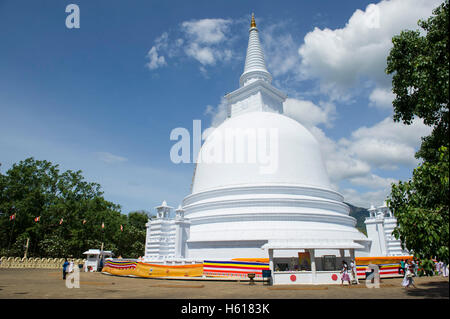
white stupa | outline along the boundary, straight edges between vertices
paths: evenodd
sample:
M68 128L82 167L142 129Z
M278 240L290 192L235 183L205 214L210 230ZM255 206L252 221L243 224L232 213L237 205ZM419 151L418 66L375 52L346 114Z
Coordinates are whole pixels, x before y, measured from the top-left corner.
M266 67L255 21L252 15L247 53L244 71L240 78L240 88L226 95L228 103L228 117L206 140L200 151L193 181L192 193L183 200L184 216L190 220L190 232L187 244L188 257L196 259L268 258L268 249L288 248L363 249L368 239L355 228L356 220L349 216L349 208L343 201L343 196L332 190L317 141L309 131L297 121L283 115L283 103L287 96L271 85L272 77ZM261 163L211 162L214 155L206 154L213 150L222 154L222 161L229 154L224 136L234 131L236 141L247 141L244 157L251 146L248 138L251 132L276 132L276 144L272 152L276 152L276 169L263 171Z
M283 114L283 103L287 96L272 86L272 76L267 70L255 22L252 16L247 53L244 70L240 78L240 88L226 95L228 106L228 118L208 136L199 152L190 195L185 198L174 219L170 217L170 208L164 203L157 207L158 217L147 222L147 231L145 260L154 263L180 263L225 260L268 258L271 271L290 263L294 266L301 253L310 255L310 272L295 275L277 274L277 283L301 282L308 283L336 282L340 262L354 258L356 253L360 256L369 253L371 241L355 228L356 220L349 215L350 208L343 201L343 196L332 189L321 154L319 144L308 130L297 121Z

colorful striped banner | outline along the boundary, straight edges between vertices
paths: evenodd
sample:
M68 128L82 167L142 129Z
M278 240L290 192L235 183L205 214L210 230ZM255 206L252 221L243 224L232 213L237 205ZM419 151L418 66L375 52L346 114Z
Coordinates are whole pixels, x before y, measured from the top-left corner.
M109 267L115 269L132 269L136 268L136 262L124 261L117 261L107 260L105 263L104 267Z
M255 278L262 278L262 270L269 270L269 264L267 263L254 262L234 261L212 261L204 260L203 267L204 275L209 276L224 277L247 278L247 274L251 273L255 273Z
M404 276L403 272L399 272L401 260L412 260L413 256L388 256L384 257L356 257L355 259L357 266L357 274L358 278L365 279L365 273L369 271L368 266L372 264L378 265L380 272L380 278L398 277L402 277Z
M107 260L102 271L110 273L114 275L146 277L201 277L203 274L203 264L168 265L163 265L149 264L137 261L123 260Z

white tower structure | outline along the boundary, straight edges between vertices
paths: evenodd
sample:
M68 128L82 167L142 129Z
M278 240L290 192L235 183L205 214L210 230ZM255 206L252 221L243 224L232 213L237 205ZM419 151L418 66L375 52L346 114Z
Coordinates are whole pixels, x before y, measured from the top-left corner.
M266 258L275 251L275 257L291 256L293 249L310 251L315 258L333 251L339 256L344 257L345 250L365 249L368 245L367 238L355 228L356 220L349 216L349 208L343 201L343 196L331 188L318 143L310 132L298 122L282 114L286 95L271 85L272 77L266 67L255 21L252 15L244 72L240 78L240 88L226 95L229 117L208 136L199 153L191 194L183 200L185 215L190 221L187 257L197 259Z
M166 201L163 201L161 205L156 207L155 208L157 212L156 219L148 221L147 225L145 252L144 260L145 259L164 260L170 257L174 256L175 244L175 229L173 221L170 218L170 213L173 208L167 205Z
M397 220L387 206L386 202L381 206L376 208L372 205L369 209L369 217L367 217L365 221L368 237L371 241L370 251L369 256L400 256L409 255L407 251L403 250L401 246L401 241L396 239L392 234L393 231L397 224Z
M146 227L147 227L146 236L145 253L144 260L146 261L167 263L168 262L177 262L185 260L187 245L186 243L189 236L189 230L190 222L184 216L184 211L180 205L175 211L175 218L170 216L173 207L167 205L166 201L163 201L161 205L156 207L155 208L157 212L156 218L147 222Z

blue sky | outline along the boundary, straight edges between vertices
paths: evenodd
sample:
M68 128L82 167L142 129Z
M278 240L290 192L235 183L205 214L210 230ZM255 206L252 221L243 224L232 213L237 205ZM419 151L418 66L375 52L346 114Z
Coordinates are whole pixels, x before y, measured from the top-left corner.
M193 119L202 120L203 129L224 121L222 96L238 88L246 53L250 16L254 11L268 68L274 78L273 84L289 95L284 111L310 129L321 144L329 175L336 189L345 196L346 201L360 206L379 205L388 193L390 183L399 179L407 179L418 162L412 156L420 144L420 137L431 131L418 120L408 127L393 123L389 76L383 74L392 36L404 29L417 29L417 19L429 17L440 1L418 0L364 1L165 1L16 1L0 0L0 161L2 174L13 164L30 156L60 164L62 169L82 170L86 180L101 183L107 199L121 205L124 213L140 209L151 210L164 200L176 207L189 192L193 170L193 164L173 164L168 153L175 142L169 139L171 130L177 127L192 128ZM80 9L80 29L66 29L66 5L76 3Z

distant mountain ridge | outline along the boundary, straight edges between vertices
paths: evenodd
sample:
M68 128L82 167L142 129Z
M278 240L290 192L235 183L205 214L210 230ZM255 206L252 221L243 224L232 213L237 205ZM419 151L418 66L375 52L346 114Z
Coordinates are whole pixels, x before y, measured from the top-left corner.
M360 207L355 206L349 203L345 203L350 207L350 211L349 215L353 217L357 220L357 223L355 227L360 231L366 235L367 235L367 232L366 227L364 223L366 217L369 217L369 212L367 209Z

